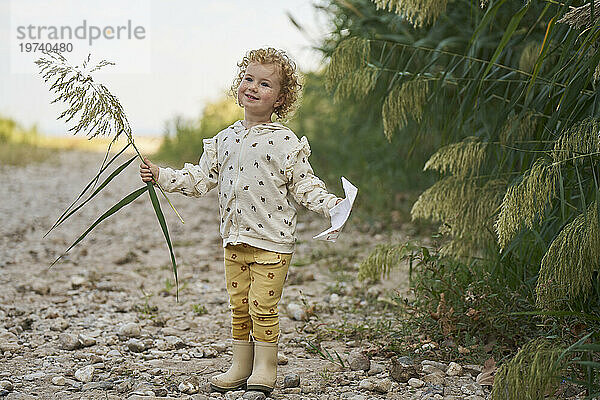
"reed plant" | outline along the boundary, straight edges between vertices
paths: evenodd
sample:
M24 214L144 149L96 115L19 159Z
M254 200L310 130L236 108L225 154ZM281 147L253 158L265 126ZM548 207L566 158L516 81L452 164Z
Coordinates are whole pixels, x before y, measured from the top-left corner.
M75 134L85 134L90 140L97 137L106 136L111 138L98 172L55 222L46 235L59 226L103 190L118 175L137 159L143 162L143 158L135 144L133 134L125 112L119 100L105 85L94 80L92 73L115 63L104 60L95 65L90 65L90 54L81 66L72 66L64 56L57 52L44 52L44 56L35 61L41 75L45 82L50 83L50 91L56 96L52 103L63 102L68 106L57 119L65 119L66 124L73 121L73 125L67 130ZM99 224L145 193L149 195L152 206L168 246L177 289L176 298L178 302L178 283L177 266L169 231L154 186L156 185L166 198L166 194L157 182L147 182L146 185L130 193L95 220L51 265L55 264L75 246L79 243ZM114 169L101 183L100 178L108 169L129 147L135 151L135 155ZM125 137L127 144L112 157L111 150L120 137Z
M435 266L454 265L453 273L475 275L462 283L483 281L498 282L479 295L501 297L520 287L532 309L515 307L508 303L494 313L527 312L538 323L537 335L559 336L567 344L583 333L598 342L600 303L598 214L600 187L598 161L600 154L600 93L597 89L600 76L600 21L597 17L598 1L534 2L517 3L504 0L477 2L459 1L446 8L445 3L350 0L328 4L337 31L322 44L331 56L327 74L333 96L360 96L369 100L383 122L382 135L392 139L398 136L410 138L413 146L438 144L423 167L439 174L439 180L423 192L412 208L413 219L438 222L443 240ZM365 263L372 271L363 272L363 276L387 270L390 257L373 255ZM515 365L539 365L528 354L545 354L546 343L515 356ZM436 296L425 302L428 307L441 303L440 288L424 268L425 286ZM548 377L537 388L555 384L551 371L568 375L569 369L535 369ZM598 374L598 351L589 350L588 376ZM516 372L497 380L517 386ZM353 78L355 90L351 92L341 80L345 75ZM564 349L552 341L549 360ZM584 385L590 397L595 391L589 383ZM455 287L457 291L467 293L467 287ZM572 331L573 321L581 330ZM389 249L374 250L391 254Z

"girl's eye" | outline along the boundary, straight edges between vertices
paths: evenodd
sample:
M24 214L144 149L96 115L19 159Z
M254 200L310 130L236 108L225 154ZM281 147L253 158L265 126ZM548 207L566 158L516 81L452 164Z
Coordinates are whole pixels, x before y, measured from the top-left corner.
M248 77L246 77L245 80L248 81L252 81L252 78Z
M269 87L269 84L265 82L263 82L262 85L266 87Z

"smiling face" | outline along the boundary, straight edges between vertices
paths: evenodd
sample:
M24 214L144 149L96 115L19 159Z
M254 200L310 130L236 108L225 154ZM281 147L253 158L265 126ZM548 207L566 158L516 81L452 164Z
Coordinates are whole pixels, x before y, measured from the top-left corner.
M237 91L237 96L239 104L244 107L246 119L251 119L263 122L270 121L275 108L281 104L283 100L280 91L281 87L279 69L275 64L263 64L252 62L248 66Z

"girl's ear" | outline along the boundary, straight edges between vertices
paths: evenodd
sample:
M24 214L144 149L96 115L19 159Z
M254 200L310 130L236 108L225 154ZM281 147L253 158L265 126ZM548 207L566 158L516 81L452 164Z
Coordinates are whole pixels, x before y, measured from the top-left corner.
M283 104L284 100L284 95L282 94L280 94L277 100L274 104L275 109L277 107L278 107Z

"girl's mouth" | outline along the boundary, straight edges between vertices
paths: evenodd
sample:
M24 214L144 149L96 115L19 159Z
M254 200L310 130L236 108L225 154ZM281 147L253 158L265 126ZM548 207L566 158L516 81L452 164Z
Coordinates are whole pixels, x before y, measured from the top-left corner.
M253 96L249 94L246 94L246 97L252 100L258 100L258 98Z

